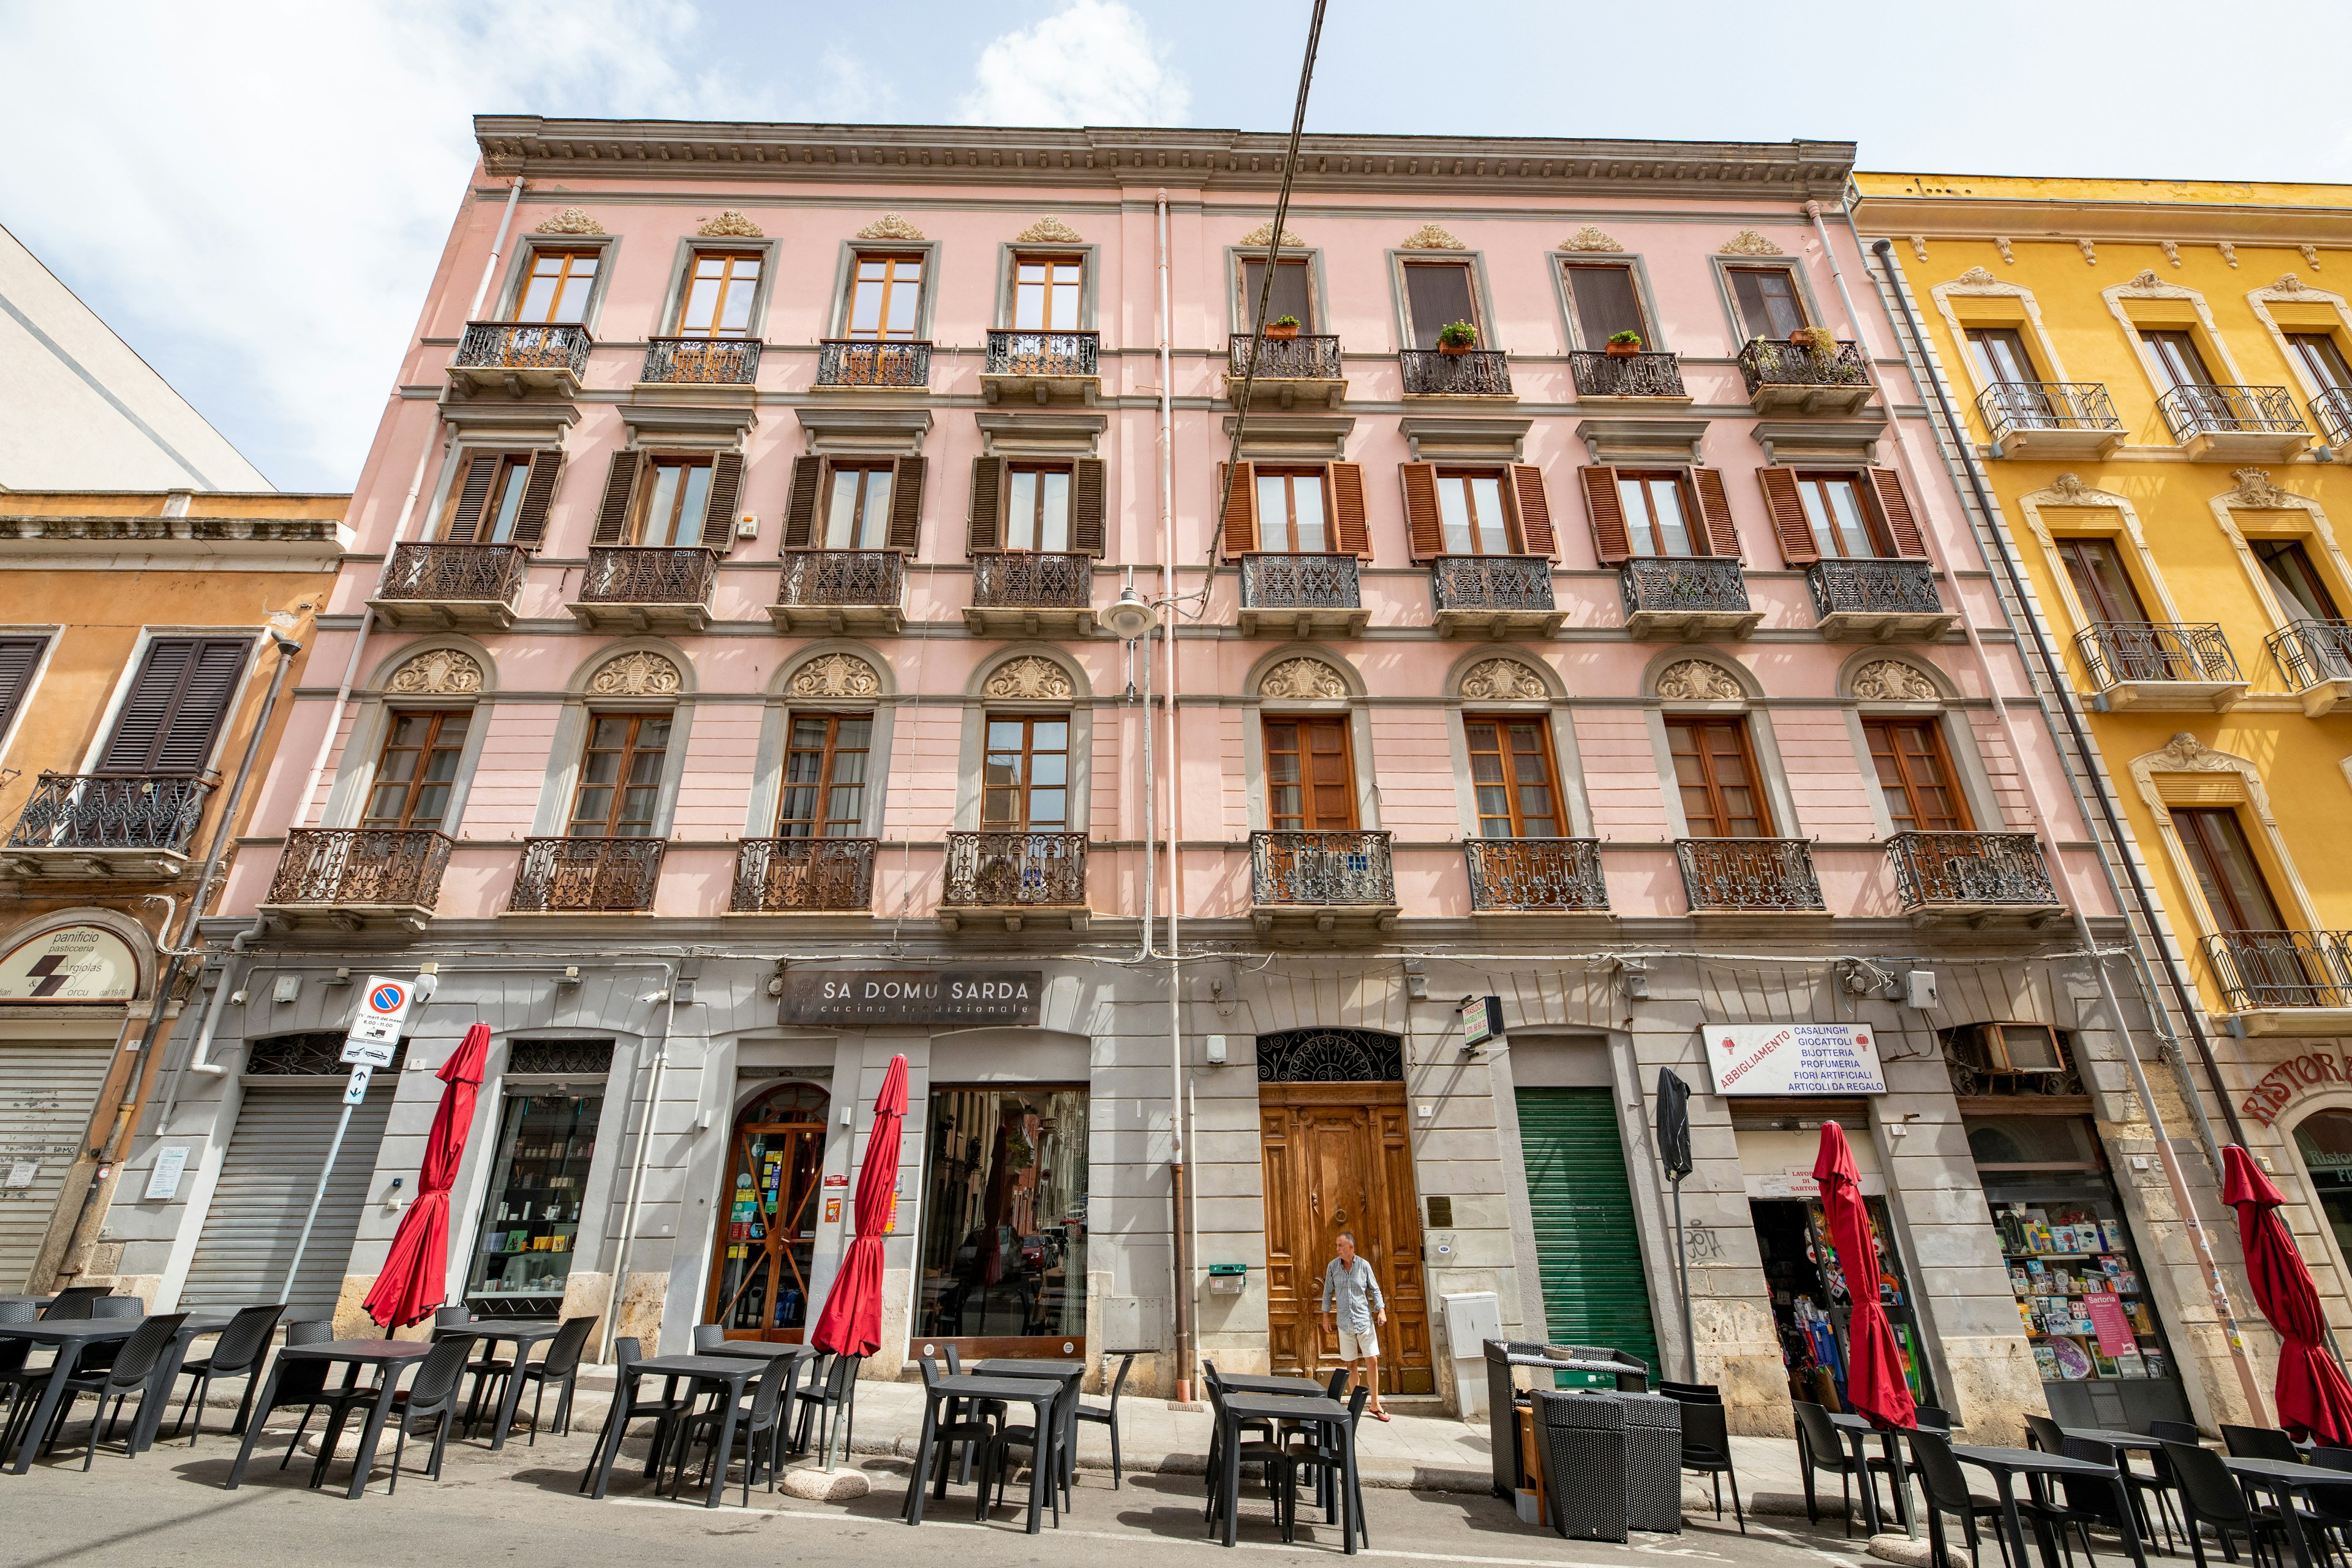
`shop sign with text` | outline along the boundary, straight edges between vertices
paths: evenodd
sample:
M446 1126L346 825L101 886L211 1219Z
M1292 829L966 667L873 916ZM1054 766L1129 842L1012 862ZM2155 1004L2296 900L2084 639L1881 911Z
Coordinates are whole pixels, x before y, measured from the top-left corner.
M1042 971L1013 970L894 971L888 970L793 970L783 977L779 1022L786 1025L854 1026L899 1025L967 1026L987 1025L1030 1026L1037 1024L1045 977Z
M1702 1029L1715 1093L1727 1096L1854 1096L1886 1092L1871 1026L1849 1024L1797 1023L1754 1025L1706 1025Z

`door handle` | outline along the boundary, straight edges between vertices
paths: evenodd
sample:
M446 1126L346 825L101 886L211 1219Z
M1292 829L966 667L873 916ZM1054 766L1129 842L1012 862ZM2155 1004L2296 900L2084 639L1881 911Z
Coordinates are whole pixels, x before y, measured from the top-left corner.
M1347 1217L1344 1209L1334 1210L1331 1222L1336 1225L1345 1225Z

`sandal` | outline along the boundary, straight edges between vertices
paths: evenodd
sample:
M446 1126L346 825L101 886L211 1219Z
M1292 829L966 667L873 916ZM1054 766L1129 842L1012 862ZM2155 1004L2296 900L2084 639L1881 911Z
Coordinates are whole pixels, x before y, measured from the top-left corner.
M1389 1422L1391 1418L1389 1414L1383 1410L1374 1410L1370 1413L1378 1420L1383 1423Z

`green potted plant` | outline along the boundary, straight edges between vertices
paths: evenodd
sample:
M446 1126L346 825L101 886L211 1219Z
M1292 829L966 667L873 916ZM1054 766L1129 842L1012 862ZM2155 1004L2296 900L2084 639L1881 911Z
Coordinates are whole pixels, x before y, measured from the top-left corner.
M1437 335L1439 353L1449 354L1466 353L1475 348L1478 341L1478 331L1474 324L1465 321L1455 321L1443 326Z
M1806 348L1822 354L1834 354L1839 347L1838 341L1831 329L1821 326L1801 327L1790 334L1790 342L1792 345Z
M1264 336L1269 339L1295 339L1299 335L1301 325L1299 319L1293 315L1286 314L1268 321L1264 330Z
M1628 329L1612 334L1606 341L1605 351L1610 357L1630 357L1642 352L1644 346L1643 337L1637 332Z

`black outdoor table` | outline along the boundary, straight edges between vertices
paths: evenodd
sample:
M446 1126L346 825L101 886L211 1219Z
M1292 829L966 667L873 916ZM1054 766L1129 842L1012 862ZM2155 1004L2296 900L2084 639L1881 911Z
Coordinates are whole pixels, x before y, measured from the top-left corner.
M1074 1479L1077 1405L1076 1380L1082 1377L1087 1364L1082 1361L1035 1360L1014 1358L992 1358L979 1362L970 1369L974 1375L1023 1377L1055 1380L1065 1384L1067 1393L1056 1437L1062 1479L1066 1482Z
M0 1460L0 1466L21 1475L28 1469L37 1446L63 1400L67 1384L88 1345L123 1342L138 1331L145 1318L114 1318L0 1325L0 1338L51 1346L56 1353L33 1419L11 1465ZM215 1315L188 1318L159 1355L146 1382L140 1406L126 1440L126 1452L134 1456L153 1443L188 1346L194 1338L222 1331L230 1320Z
M2104 1444L2120 1450L2157 1452L2163 1447L2163 1440L2146 1435L2120 1429L2061 1427L2063 1436Z
M1981 1467L1994 1475L2001 1504L2003 1525L2011 1547L2011 1562L2019 1568L2025 1563L2023 1534L2013 1490L2013 1477L2070 1477L2106 1480L2114 1492L2124 1542L2137 1568L2147 1568L2144 1547L2134 1523L2136 1514L2118 1468L2028 1449L1954 1445L1951 1451L1960 1460ZM2037 1519L2034 1531L2044 1568L2061 1568L2060 1546L2048 1523Z
M2352 1473L2302 1463L2257 1458L2224 1458L2224 1464L2244 1487L2259 1487L2281 1495L2279 1510L2299 1568L2313 1568L2309 1544L2303 1531L2299 1510L2294 1504L2294 1495L2322 1487L2352 1488Z
M1314 1398L1327 1395L1327 1384L1308 1378L1243 1374L1228 1375L1220 1373L1219 1377L1228 1394L1260 1394Z
M362 1367L380 1368L380 1378L354 1459L347 1498L355 1500L362 1496L370 1479L376 1450L404 1368L431 1352L428 1342L379 1339L352 1339L279 1348L224 1489L237 1489L273 1405L277 1386L288 1365L297 1362L321 1362L346 1366L342 1390L355 1389ZM346 1407L339 1405L321 1436L319 1458L313 1468L311 1486L319 1486L333 1458Z
M1896 1430L1874 1428L1865 1418L1848 1413L1829 1413L1829 1421L1852 1443L1853 1452L1865 1492L1865 1517L1871 1535L1881 1533L1882 1519L1877 1507L1875 1489L1869 1474L1865 1451L1867 1436L1875 1430L1881 1436L1883 1450L1889 1465L1890 1481L1898 1517L1907 1534L1912 1531L1907 1481L1896 1441Z
M0 1304L30 1304L44 1310L57 1299L53 1296L19 1294L0 1294Z
M472 1334L482 1343L482 1363L494 1359L495 1345L501 1341L511 1341L515 1346L512 1373L507 1376L494 1423L490 1448L494 1452L502 1449L513 1422L523 1381L520 1373L530 1347L553 1338L561 1330L561 1321L553 1319L490 1318L472 1319L462 1324L436 1324L433 1336L435 1342L453 1334ZM467 1417L469 1424L475 1413L469 1408Z
M1236 1544L1239 1490L1239 1429L1243 1422L1260 1419L1332 1427L1342 1458L1340 1506L1346 1553L1354 1554L1358 1549L1359 1482L1353 1428L1347 1405L1318 1393L1314 1397L1228 1394L1223 1401L1218 1438L1223 1460L1212 1482L1219 1488L1223 1517L1223 1544L1229 1548Z
M711 1386L725 1401L723 1420L719 1424L706 1507L718 1507L723 1495L743 1390L761 1369L761 1361L733 1354L699 1354L656 1357L632 1363L618 1380L603 1432L590 1462L595 1483L590 1496L600 1500L605 1496L611 1473L629 1416L636 1380L646 1376L685 1378ZM658 1484L659 1450L657 1447L651 1472ZM681 1426L680 1440L691 1426Z
M1062 1396L1063 1384L1036 1377L985 1376L963 1373L937 1378L929 1384L919 1446L901 1516L908 1525L920 1525L929 1485L934 1437L941 1404L950 1399L995 1400L1031 1405L1037 1445L1034 1451L1026 1523L1027 1534L1042 1532L1042 1505L1047 1490L1055 1486L1060 1438L1054 1406Z

